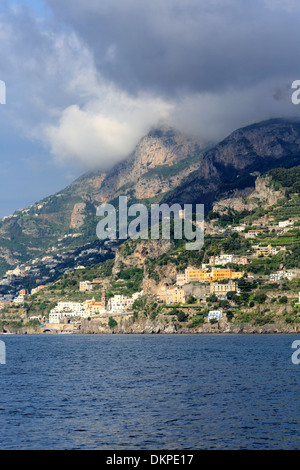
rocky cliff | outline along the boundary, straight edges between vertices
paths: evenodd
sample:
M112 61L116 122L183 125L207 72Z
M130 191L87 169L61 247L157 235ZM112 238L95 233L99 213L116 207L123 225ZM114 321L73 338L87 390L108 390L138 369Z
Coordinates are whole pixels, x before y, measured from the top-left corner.
M106 202L116 198L120 195L127 194L136 199L147 199L170 190L178 185L186 176L199 167L201 160L201 153L204 147L204 143L198 139L186 136L174 130L169 129L165 130L153 130L139 142L134 152L125 160L112 169L106 176L98 190L93 193L93 197L100 202Z
M129 315L124 316L115 316L117 324L113 329L108 325L109 317L95 318L89 320L87 319L82 320L80 333L85 334L255 334L298 334L300 330L300 325L285 325L281 322L274 324L268 324L261 326L256 326L245 324L237 324L228 322L224 320L214 324L207 322L200 326L194 327L189 327L162 317L158 318L153 321L146 317L140 316L136 319Z
M272 186L270 176L265 177L258 177L255 181L255 189L252 191L249 187L247 192L237 192L236 198L234 193L232 197L220 200L213 205L213 211L221 214L228 211L228 209L232 209L238 212L245 210L251 211L255 209L259 206L265 209L274 205L285 195L282 189L276 190ZM242 193L242 195L237 195Z
M153 259L157 258L170 250L174 243L170 240L128 240L125 244L120 246L116 253L114 262L113 275L117 274L121 269L128 269L133 267L144 268L145 262L149 259Z
M236 190L249 192L254 189L254 185L258 174L263 173L273 168L282 167L288 168L300 164L300 121L292 121L280 119L273 119L239 129L204 154L199 168L188 176L178 187L164 198L164 202L199 203L205 203L207 211L211 209L214 202L230 197Z

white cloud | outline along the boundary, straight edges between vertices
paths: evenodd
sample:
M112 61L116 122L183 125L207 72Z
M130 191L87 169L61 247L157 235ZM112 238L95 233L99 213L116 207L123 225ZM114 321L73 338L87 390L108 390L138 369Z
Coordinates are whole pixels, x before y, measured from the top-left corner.
M25 136L32 140L38 140L50 149L55 161L60 164L84 170L92 167L107 168L128 155L134 148L140 138L154 125L168 118L171 105L153 94L141 92L137 96L132 96L103 78L96 69L93 53L76 33L45 21L37 20L21 9L13 10L8 9L5 16L0 16L0 36L2 40L0 55L0 61L5 65L3 78L8 85L8 101L5 118ZM113 44L108 48L105 60L110 62L114 60L115 48Z
M56 4L60 14L69 6L70 10L65 18L76 16L74 23L70 20L67 27L46 17L37 19L21 9L15 11L7 10L5 15L0 16L0 61L3 66L1 79L7 82L8 103L5 109L5 118L29 138L41 141L50 149L55 161L70 168L106 168L126 157L134 148L138 141L150 128L163 122L205 139L219 139L238 127L251 121L276 116L299 114L298 108L292 105L289 96L289 83L299 78L293 48L300 33L293 15L288 15L288 21L283 14L264 9L261 19L257 9L248 4L245 8L239 0L207 1L189 0L183 4L179 1L153 2L145 3L129 0L123 2L73 1L48 0L49 5ZM295 3L287 0L276 0L271 5L289 8ZM255 5L266 5L267 0L255 0ZM131 34L126 33L130 19ZM141 79L136 87L135 78Z
M84 106L80 107L76 104L68 107L62 111L59 121L56 125L47 126L44 132L45 138L51 147L51 151L59 163L68 164L78 164L84 167L97 167L105 170L122 159L132 151L140 138L144 136L152 126L168 119L172 106L160 99L143 94L133 98L111 86L100 86L96 97L87 102Z

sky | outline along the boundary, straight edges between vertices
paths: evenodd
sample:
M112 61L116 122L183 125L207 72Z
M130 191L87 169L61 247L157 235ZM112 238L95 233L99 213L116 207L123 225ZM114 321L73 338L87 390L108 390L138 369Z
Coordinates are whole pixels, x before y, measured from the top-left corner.
M63 188L83 173L94 168L106 171L130 154L138 142L151 128L166 125L208 141L219 141L238 127L273 117L300 117L300 107L291 103L291 82L300 79L300 64L298 50L300 39L300 2L295 0L46 0L0 0L0 79L6 83L6 104L0 104L0 218L25 207Z

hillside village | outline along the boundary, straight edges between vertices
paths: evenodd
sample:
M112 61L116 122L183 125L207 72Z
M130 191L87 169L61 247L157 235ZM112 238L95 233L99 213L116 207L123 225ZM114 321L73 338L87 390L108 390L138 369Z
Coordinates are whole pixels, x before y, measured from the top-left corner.
M65 218L56 243L53 236L35 256L29 256L28 260L8 268L0 281L0 332L38 333L67 332L78 333L145 332L180 333L199 332L291 332L300 329L299 302L300 280L300 167L292 164L298 161L298 156L292 156L287 168L276 167L262 174L258 171L240 173L234 188L225 173L228 151L237 161L237 155L232 153L232 136L224 140L229 150L225 152L223 145L207 152L204 157L211 164L211 153L224 156L224 181L217 180L221 192L216 200L206 205L204 245L200 251L186 251L185 240L147 240L95 240L96 219L80 212L84 204L73 197L74 187L87 200L92 197L83 193L83 182L90 181L98 188L106 178L102 193L111 192L118 176L118 194L126 193L137 177L150 198L142 200L145 204L171 200L168 190L157 199L155 193L156 181L167 181L179 172L187 175L180 187L181 197L191 199L191 187L197 191L198 179L192 180L201 167L191 173L178 157L183 139L167 133L158 139L156 133L144 140L128 164L128 168L123 164L107 176L84 176L64 191L8 219L28 224L42 217L48 220L58 202L65 198L72 227L63 233L67 223ZM270 139L295 138L290 124L275 120L260 125L264 132L271 130ZM256 127L250 126L240 132L254 141L258 152ZM152 164L156 154L158 166L146 170L144 164ZM169 159L176 154L175 164L168 160L166 166L161 165L164 159ZM185 158L192 145L189 141L181 158ZM16 225L11 225L11 233L16 236ZM6 234L2 229L2 243L6 243ZM188 161L195 165L195 157L188 157ZM96 209L89 205L89 213ZM179 197L178 188L173 193ZM170 153L169 141L173 146ZM241 160L245 166L243 154Z
M292 331L300 325L300 271L298 251L295 260L292 252L300 246L300 219L297 214L279 221L275 210L285 206L281 199L277 205L266 208L264 216L249 220L249 214L244 217L242 222L223 225L224 214L216 218L213 210L206 219L205 226L206 242L204 248L198 252L190 254L174 241L164 246L156 246L155 255L152 259L151 250L145 241L129 240L115 249L116 257L90 267L78 265L64 273L63 277L53 283L40 284L30 290L21 288L17 295L0 299L0 312L1 326L4 332L13 330L21 331L24 326L36 332L89 332L94 329L105 332L134 331L134 326L141 324L137 331L144 331L142 326L146 321L148 330L166 332L219 331L240 325L245 325L262 328L266 325L283 324L287 331L292 325ZM2 281L21 276L23 266L7 272ZM50 263L51 259L47 257L43 262ZM299 197L296 192L291 200Z

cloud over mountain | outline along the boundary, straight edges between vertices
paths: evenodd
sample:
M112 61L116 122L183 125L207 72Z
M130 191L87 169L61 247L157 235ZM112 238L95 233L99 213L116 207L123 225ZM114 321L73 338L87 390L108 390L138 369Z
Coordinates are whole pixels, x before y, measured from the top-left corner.
M296 1L243 0L148 0L88 0L40 0L40 9L31 10L29 0L21 5L21 0L13 7L5 0L0 9L0 26L2 77L7 83L10 105L4 118L30 139L38 139L49 149L57 162L70 166L106 168L127 155L150 128L162 122L209 140L222 138L236 128L253 121L275 116L299 116L299 109L291 103L290 86L293 80L299 79L296 49L300 39L299 22L300 6Z

